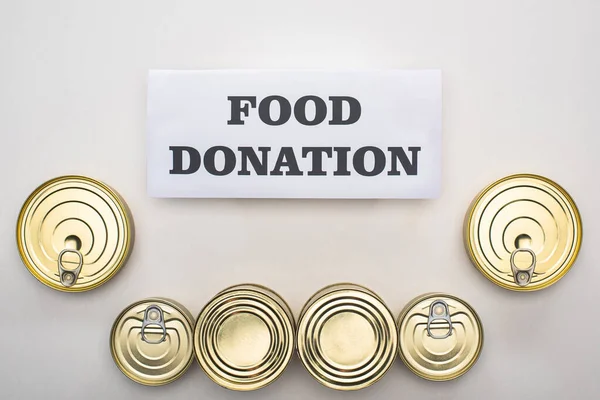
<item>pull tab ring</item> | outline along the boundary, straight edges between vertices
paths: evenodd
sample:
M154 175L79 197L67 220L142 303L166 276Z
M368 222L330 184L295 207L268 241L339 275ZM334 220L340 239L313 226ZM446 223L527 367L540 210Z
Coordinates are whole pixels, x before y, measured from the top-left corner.
M144 317L141 330L141 339L145 342L151 344L157 344L161 343L166 340L167 333L164 320L164 315L163 311L159 306L155 305L151 305L146 308L144 313ZM146 336L145 331L148 326L157 326L161 328L162 332L162 336L159 340L155 341L149 340Z
M83 263L83 255L78 250L74 249L68 249L68 248L61 251L58 256L57 262L60 281L65 287L72 287L77 281L79 275L81 271ZM73 269L68 269L64 267L63 260L63 256L68 253L72 253L77 255L79 261L77 267Z
M511 253L510 262L512 272L516 284L522 287L527 286L531 281L536 264L536 255L531 249L527 248L517 248ZM532 260L531 264L528 268L522 269L517 267L514 261L516 254L520 252L525 252L531 254Z
M453 328L452 326L452 322L450 318L449 307L445 301L441 300L436 300L431 304L429 314L427 326L427 334L434 339L444 339L452 335ZM446 321L449 325L448 330L444 335L434 335L431 331L431 324L437 320L442 320ZM441 312L438 312L440 309L441 306Z

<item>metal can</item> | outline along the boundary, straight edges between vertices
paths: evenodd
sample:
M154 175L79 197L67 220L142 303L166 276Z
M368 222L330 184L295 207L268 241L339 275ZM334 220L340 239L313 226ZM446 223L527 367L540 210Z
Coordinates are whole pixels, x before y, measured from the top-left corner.
M481 352L483 344L483 329L480 319L472 307L462 300L452 295L437 293L430 293L413 299L403 310L398 319L399 355L408 368L420 377L434 381L444 381L456 378L467 372L476 362Z
M268 288L253 284L243 284L230 287L217 294L203 309L198 316L194 333L194 347L198 362L210 379L225 388L240 391L248 391L262 388L276 380L286 368L294 352L295 322L290 308L280 296Z
M582 239L582 228L580 215L575 203L568 193L556 183L544 177L528 174L510 175L487 186L474 200L467 212L464 231L466 248L473 263L489 280L504 288L519 291L530 291L545 288L555 283L568 272L578 255Z
M327 387L339 390L358 390L371 385L383 377L393 363L397 350L398 341L394 318L382 299L370 290L358 285L347 283L340 283L323 288L310 298L302 310L298 326L297 346L300 359L309 373L319 382Z
M186 308L172 300L164 298L150 298L133 303L120 313L115 321L111 331L110 340L110 347L112 356L119 369L129 378L138 383L150 386L157 386L169 383L180 377L192 363L193 357L193 316Z
M80 176L63 176L51 180L41 185L27 198L19 214L16 231L17 244L20 255L26 267L41 282L55 290L76 292L93 289L108 281L125 263L131 251L134 236L133 221L126 203L116 192L106 185L91 178Z

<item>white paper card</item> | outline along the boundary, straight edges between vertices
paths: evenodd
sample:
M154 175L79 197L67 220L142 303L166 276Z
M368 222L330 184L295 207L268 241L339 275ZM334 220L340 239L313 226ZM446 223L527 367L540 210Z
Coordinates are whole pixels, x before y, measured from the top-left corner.
M436 198L441 188L441 72L437 70L317 71L233 71L150 71L148 86L147 151L148 194L153 197L261 198Z

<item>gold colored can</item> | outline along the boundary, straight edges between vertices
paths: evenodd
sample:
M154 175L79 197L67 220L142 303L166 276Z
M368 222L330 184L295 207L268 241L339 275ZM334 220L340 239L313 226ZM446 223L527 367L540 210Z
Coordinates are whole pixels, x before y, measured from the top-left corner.
M577 257L582 242L582 226L579 212L573 200L565 190L553 181L537 175L520 174L506 177L495 182L484 189L474 200L467 213L465 223L465 244L473 264L490 280L503 288L520 291L529 291L541 289L552 285L568 272Z
M339 390L358 390L371 385L383 377L392 365L396 355L398 342L395 322L392 314L380 297L368 289L358 285L346 283L340 283L323 288L310 298L302 310L298 326L297 346L300 359L309 373L318 381L327 387Z
M135 303L123 310L114 323L111 331L110 342L111 354L118 368L129 378L138 383L150 386L157 386L169 383L180 377L192 363L193 357L193 318L190 312L180 304L166 298L149 298Z
M273 291L262 286L251 284L244 284L227 288L216 295L201 311L197 320L194 333L194 347L198 362L210 379L229 390L248 391L261 388L271 383L279 377L290 361L294 350L295 325L293 316L289 307L281 297Z
M480 355L483 344L483 329L480 319L472 307L462 300L452 295L437 293L429 293L414 299L404 308L398 319L399 355L409 369L422 378L435 381L444 381L456 378L467 372L475 363Z
M126 261L133 245L134 231L132 218L125 202L116 192L106 185L90 178L81 176L63 176L51 180L38 187L25 201L18 218L16 233L18 250L26 267L39 281L54 289L75 292L89 290L100 286L112 277Z

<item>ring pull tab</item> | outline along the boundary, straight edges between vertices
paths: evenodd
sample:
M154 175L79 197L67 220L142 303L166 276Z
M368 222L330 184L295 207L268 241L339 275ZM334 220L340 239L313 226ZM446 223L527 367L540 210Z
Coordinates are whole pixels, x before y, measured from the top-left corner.
M531 281L536 264L536 255L531 249L527 248L517 248L511 253L510 262L512 272L516 284L522 287L527 286ZM516 255L520 252L525 252L530 254L532 258L531 265L525 269L521 269L517 267L514 261Z
M151 344L157 344L161 343L166 340L167 332L165 325L164 319L164 315L163 311L159 306L155 305L151 305L146 308L144 313L144 317L141 330L141 339L145 342ZM156 341L149 340L146 336L145 331L148 326L156 326L160 327L162 331L162 335L160 339Z
M77 250L68 248L61 251L58 256L57 262L58 266L58 270L60 281L65 287L72 287L76 283L82 268L83 262L83 255ZM71 253L76 254L78 258L77 267L73 269L69 269L65 268L63 258L66 253Z
M444 339L452 335L453 328L448 305L445 301L441 300L436 300L431 304L429 314L427 326L427 331L428 335L434 339ZM448 330L444 335L434 335L431 331L431 324L437 320L442 320L446 321L449 325Z

